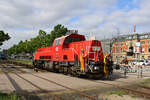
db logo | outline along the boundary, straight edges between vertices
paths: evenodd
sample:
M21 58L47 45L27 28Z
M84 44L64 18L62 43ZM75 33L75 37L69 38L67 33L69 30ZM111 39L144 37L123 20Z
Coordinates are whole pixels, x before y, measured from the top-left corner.
M58 47L56 47L56 51L58 51Z

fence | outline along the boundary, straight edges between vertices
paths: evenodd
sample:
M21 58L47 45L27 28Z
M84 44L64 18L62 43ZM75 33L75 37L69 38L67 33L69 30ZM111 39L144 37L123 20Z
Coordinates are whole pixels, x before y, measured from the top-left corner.
M124 70L124 73L137 73L137 76L138 78L143 77L143 74L148 72L149 74L150 72L150 66L142 65L134 65L124 64L120 64L120 68L123 72Z

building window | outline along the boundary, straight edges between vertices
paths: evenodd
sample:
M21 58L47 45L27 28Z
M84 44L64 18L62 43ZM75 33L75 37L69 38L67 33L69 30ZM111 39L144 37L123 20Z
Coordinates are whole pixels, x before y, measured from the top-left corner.
M120 45L116 44L116 48L117 47Z
M145 37L146 36L142 35L138 37L141 39L144 39Z
M132 36L129 36L128 39L132 39Z
M120 46L123 46L123 43L121 43Z
M148 56L148 60L150 60L150 56Z
M117 47L116 49L116 53L119 53L119 49Z
M141 45L146 43L145 42L145 41L141 41Z
M137 35L136 35L132 37L134 38L132 39L137 39Z
M121 52L122 54L123 50L121 47Z
M142 53L144 53L144 49L145 50L143 46L142 48Z
M142 59L144 59L144 56L142 56Z
M125 37L126 40L130 38L126 37Z
M148 49L148 52L150 52L150 46Z
M148 38L148 35L145 35L145 38Z

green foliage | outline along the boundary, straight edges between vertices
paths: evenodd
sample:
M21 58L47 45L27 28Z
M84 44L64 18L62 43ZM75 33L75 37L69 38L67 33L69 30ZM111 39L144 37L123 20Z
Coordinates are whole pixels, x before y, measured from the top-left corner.
M8 61L21 63L24 64L32 65L32 61L22 60L8 60Z
M22 52L27 53L32 53L36 51L38 47L39 48L49 46L51 46L55 38L65 35L68 30L66 29L68 28L66 28L60 24L56 25L50 33L48 33L43 30L39 30L38 35L34 38L32 38L28 41L29 40L21 41L16 45L13 45L12 47L8 49L8 53L9 55L13 54L17 55L15 54L24 53Z
M3 72L1 68L0 71L1 74Z
M19 96L16 94L12 94L0 93L0 100L20 100L20 96Z
M8 33L4 33L4 31L0 30L0 46L3 45L3 42L10 39L10 35L9 37Z
M147 78L146 81L150 81L150 78Z
M113 91L109 92L110 95L115 94L119 96L122 96L126 94L124 91Z
M131 98L136 98L136 96L135 95L131 95Z

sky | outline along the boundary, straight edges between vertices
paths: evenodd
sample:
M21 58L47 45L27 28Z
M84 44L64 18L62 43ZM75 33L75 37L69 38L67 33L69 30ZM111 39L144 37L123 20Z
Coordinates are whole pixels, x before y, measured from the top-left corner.
M0 0L0 30L3 30L11 36L11 39L5 42L3 46L1 46L1 48L6 49L10 48L12 45L16 44L21 40L28 40L31 38L35 37L40 29L47 31L45 32L50 32L54 26L58 24L62 24L63 25L69 29L76 30L78 30L79 33L84 34L89 34L91 33L95 35L98 40L106 38L110 38L116 36L117 36L118 31L121 35L124 34L132 34L134 25L136 25L137 29L137 33L139 33L150 32L150 10L149 12L150 6L150 0Z

